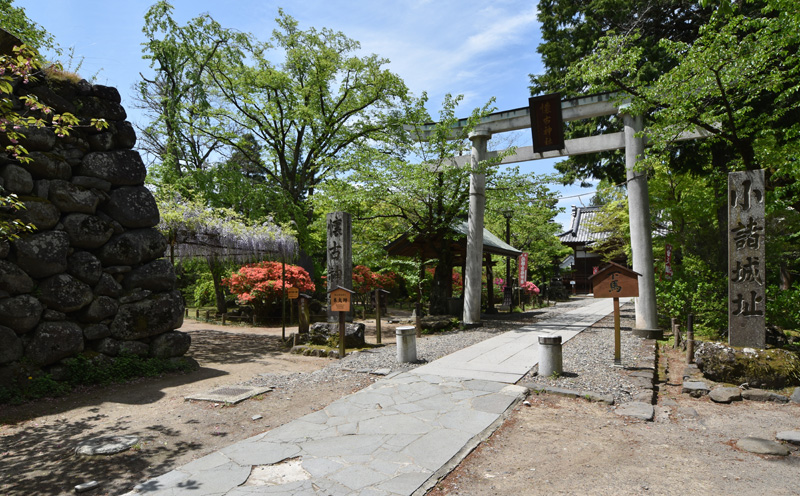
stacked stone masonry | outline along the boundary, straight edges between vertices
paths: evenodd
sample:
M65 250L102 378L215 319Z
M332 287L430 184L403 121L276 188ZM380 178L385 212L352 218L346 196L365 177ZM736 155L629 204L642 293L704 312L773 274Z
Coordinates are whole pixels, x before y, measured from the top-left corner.
M23 144L33 161L24 164L0 152L0 185L6 194L15 193L26 207L22 212L1 212L37 226L36 231L12 242L0 241L0 386L8 386L29 376L33 370L53 371L65 359L89 351L113 357L125 353L165 358L181 356L189 349L190 337L174 330L182 325L184 307L171 263L163 258L167 242L157 229L159 214L155 199L144 185L146 170L139 153L132 149L137 138L120 100L120 93L113 87L48 79L41 75L28 83L15 82L15 95L32 94L59 113L71 112L87 125L92 117L106 119L109 127L99 131L89 126L80 126L65 137L59 137L49 128L26 129ZM0 146L8 145L5 134L0 134Z

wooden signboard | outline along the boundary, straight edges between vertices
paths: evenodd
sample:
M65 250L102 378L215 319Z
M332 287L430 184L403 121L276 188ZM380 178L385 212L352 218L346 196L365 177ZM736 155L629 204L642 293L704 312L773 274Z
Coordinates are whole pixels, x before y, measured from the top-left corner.
M614 364L621 367L620 309L619 302L619 297L638 297L638 273L628 268L612 262L608 266L604 267L594 274L589 278L593 286L593 293L595 298L613 298L615 334Z
M589 278L593 286L593 293L595 298L609 298L632 297L638 297L638 280L639 274L628 268L612 262L598 271Z
M287 297L290 299L297 299L299 296L299 289L295 287L289 287L291 288L287 288Z
M346 312L350 311L351 303L351 291L340 287L338 287L330 292L330 296L331 306L330 310L336 312Z
M330 312L339 312L339 359L344 358L346 353L345 346L345 320L347 312L349 312L351 307L351 299L354 291L339 286L329 291L330 301Z

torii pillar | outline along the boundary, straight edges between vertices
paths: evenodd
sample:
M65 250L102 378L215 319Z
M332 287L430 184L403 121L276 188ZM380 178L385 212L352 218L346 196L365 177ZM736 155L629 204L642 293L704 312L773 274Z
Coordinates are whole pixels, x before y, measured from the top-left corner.
M623 112L625 147L627 186L633 271L639 273L639 296L635 301L636 326L633 332L639 336L651 339L662 339L663 331L658 329L654 269L647 174L636 170L637 161L644 155L644 139L635 135L643 130L643 116L634 116Z
M477 172L480 161L487 160L487 144L491 136L490 132L477 129L469 134L472 145L470 160L472 171L470 183L469 211L466 262L466 271L464 285L463 325L468 326L480 326L482 261L483 245L484 212L486 199L485 192L485 174Z

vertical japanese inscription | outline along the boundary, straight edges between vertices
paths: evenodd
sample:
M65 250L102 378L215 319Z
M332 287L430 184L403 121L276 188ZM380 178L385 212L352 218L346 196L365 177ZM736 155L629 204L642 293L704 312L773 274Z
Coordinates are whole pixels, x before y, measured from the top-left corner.
M729 344L735 346L765 348L765 255L764 230L765 220L764 197L764 170L730 172L728 181L729 189L728 262L729 294L728 310L729 314Z
M531 124L534 153L542 153L546 151L559 150L564 149L564 144L563 123L561 109L561 98L559 93L555 93L542 96L534 97L529 97L529 111L531 118Z
M338 287L352 289L352 253L351 220L350 214L343 212L328 213L326 218L327 224L327 288L329 292ZM330 310L331 306L329 301L328 321L332 322L337 320L336 314ZM352 320L352 315L348 314L348 320Z

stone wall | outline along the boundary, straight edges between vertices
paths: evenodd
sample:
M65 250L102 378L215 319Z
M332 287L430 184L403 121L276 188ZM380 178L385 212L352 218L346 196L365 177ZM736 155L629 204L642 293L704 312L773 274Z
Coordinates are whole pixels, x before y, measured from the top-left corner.
M101 132L87 126L75 129L66 137L57 137L51 129L28 129L23 143L33 162L23 165L0 151L0 184L7 193L16 193L27 209L14 215L38 227L36 231L12 242L0 241L0 386L12 384L39 370L56 371L60 361L87 351L113 357L123 353L166 358L181 356L188 350L190 340L188 335L173 330L182 325L184 308L171 263L162 258L168 243L155 227L160 220L156 202L144 183L146 170L139 153L132 149L137 139L115 88L40 76L26 84L16 82L15 94L33 94L57 112L70 112L86 122L91 118L105 118L110 126Z

